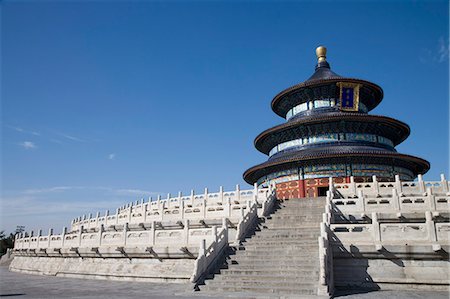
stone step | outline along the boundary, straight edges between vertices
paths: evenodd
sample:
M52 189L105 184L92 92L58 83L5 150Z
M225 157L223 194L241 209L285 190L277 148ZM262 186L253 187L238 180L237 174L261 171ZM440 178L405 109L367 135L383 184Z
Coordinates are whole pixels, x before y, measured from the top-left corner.
M314 275L318 275L318 267L301 267L303 268L296 267L293 269L291 269L284 267L281 269L277 269L270 267L271 268L251 269L239 269L232 267L228 269L221 269L220 271L221 275L254 275L259 276L282 275L288 275L293 276L297 275L301 276L302 275L308 274L312 276Z
M317 242L316 240L315 247L311 246L307 246L300 244L292 245L280 246L276 244L272 245L273 246L263 244L257 245L248 244L243 248L237 249L236 254L238 254L242 252L262 252L260 253L273 252L279 250L286 249L293 250L297 250L299 255L303 255L308 252L314 251L314 252L318 251L318 240Z
M309 246L318 246L318 239L311 239L307 240L305 239L301 239L287 238L282 240L280 239L276 240L272 239L254 238L252 238L243 243L243 246L256 245L254 246L264 245L271 246L275 245L278 247L282 246L297 245L302 245L306 247Z
M208 285L204 286L205 291L224 292L252 292L268 294L275 294L282 295L286 294L291 295L291 294L300 295L313 295L317 293L317 287L307 287L301 288L300 286L296 288L271 286L263 286L241 285L231 285L233 286L227 284L223 285L218 284L216 285Z
M275 281L271 282L265 281L240 280L231 280L229 281L225 281L210 283L212 285L223 285L228 286L226 285L239 286L261 286L277 288L282 287L286 287L296 289L314 289L318 283L308 282L304 282L292 280L288 281Z
M291 250L287 249L285 250L279 250L274 252L266 251L244 251L238 252L240 253L235 256L244 257L250 257L255 258L263 256L266 256L268 260L269 258L273 260L275 260L278 256L280 261L288 258L300 257L317 259L318 257L318 251L314 252L309 251L305 253L300 254L298 249L295 249Z
M257 259L247 256L243 256L229 261L229 267L235 265L244 266L242 267L251 266L255 266L263 264L265 266L289 266L294 265L300 268L304 266L319 266L319 262L317 260L318 254L308 257L303 256L303 258L298 258L288 257L281 259Z
M270 223L268 224L263 226L264 229L271 230L277 230L281 231L285 230L300 231L307 231L316 232L316 231L320 232L320 228L319 225L312 227L305 227L301 225L291 224L276 224Z
M288 275L275 275L277 274L269 275L242 275L238 274L232 275L217 275L214 279L214 281L232 281L236 280L241 281L239 280L246 281L244 280L252 281L256 280L265 281L306 281L306 279L310 279L316 282L318 277L318 273L310 273L306 272L302 274Z
M263 232L265 233L258 234L253 237L253 238L258 239L287 239L308 240L316 240L320 235L319 233L311 234L291 232L293 233L277 233Z
M284 271L299 271L306 270L311 271L318 270L318 265L302 265L300 266L296 264L288 265L278 265L272 266L262 264L256 265L246 265L242 266L230 264L226 270L233 270L245 272L249 272L253 274L258 274L256 272L260 271L264 272L281 274Z

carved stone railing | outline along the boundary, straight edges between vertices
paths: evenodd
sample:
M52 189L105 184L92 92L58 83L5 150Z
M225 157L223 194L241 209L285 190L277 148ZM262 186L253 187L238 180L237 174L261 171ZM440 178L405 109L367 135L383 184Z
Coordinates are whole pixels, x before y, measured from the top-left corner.
M119 252L127 247L134 247L149 248L153 246L172 247L176 250L190 246L195 247L204 239L211 239L213 236L213 229L204 227L190 227L189 220L183 222L178 224L178 228L166 228L159 226L159 223L154 222L149 226L138 229L130 229L128 223L124 224L121 230L105 230L102 225L98 231L87 231L82 229L76 232L68 233L66 227L61 234L53 234L52 228L47 236L43 236L41 230L35 237L32 231L29 235L21 234L16 236L14 249L22 253L47 256L51 253L60 251L69 253L71 251L77 253L81 248L94 249L98 251L114 249ZM228 222L224 218L223 223Z
M359 190L363 192L366 195L372 197L377 197L390 196L392 193L392 189L395 188L398 195L401 196L407 196L411 194L421 194L428 192L428 188L430 188L433 194L442 195L450 195L450 182L446 180L443 174L441 176L441 181L423 181L422 176L418 175L418 181L404 182L406 181L400 181L400 177L396 174L394 182L378 182L376 176L372 176L372 182L356 183L353 177L350 177L350 183L339 183L334 184L334 189L337 195L342 198L353 198L358 196Z
M325 211L322 215L322 221L320 224L320 236L318 237L319 251L319 276L318 295L325 295L329 296L332 295L334 287L333 270L333 256L332 249L329 242L330 229L330 225L332 217L332 195L333 189L332 178L329 178L330 185L327 194L325 207Z
M366 223L345 223L331 224L330 228L333 235L333 239L343 244L374 245L376 250L380 250L386 245L419 245L432 246L433 251L439 251L441 247L449 242L450 228L449 215L434 215L429 210L421 214L417 213L409 215L406 222L401 222L396 213L379 213L373 212L369 217L367 216L361 221Z
M215 267L219 259L223 256L224 252L228 247L228 238L227 225L221 227L219 231L217 231L216 227L213 227L213 238L208 244L205 239L201 241L200 246L199 253L195 263L194 270L190 280L193 283L197 284L204 279L207 274Z
M219 193L209 193L205 188L205 193L196 195L193 191L190 196L182 196L181 192L177 197L171 199L170 194L163 201L159 196L156 201L142 202L131 203L116 210L115 215L110 215L108 210L102 216L98 212L95 217L92 215L79 217L73 220L71 228L72 231L77 230L82 226L86 229L99 227L102 223L105 227L112 225L116 225L126 223L132 224L136 223L147 223L153 221L182 221L186 219L192 220L209 219L220 219L226 217L232 221L237 220L241 217L241 208L246 209L248 201L266 202L267 197L273 192L268 188L258 189L255 184L254 189L248 190L240 190L238 185L234 191L224 192L221 186Z
M398 194L397 189L393 188L392 187L390 195L384 195L377 197L371 197L364 194L362 190L358 190L356 198L335 198L332 200L333 204L334 213L344 213L351 214L379 212L390 212L394 211L399 212L409 212L429 210L435 212L444 212L450 210L450 196L446 195L435 195L430 187L425 193L405 195L402 196Z

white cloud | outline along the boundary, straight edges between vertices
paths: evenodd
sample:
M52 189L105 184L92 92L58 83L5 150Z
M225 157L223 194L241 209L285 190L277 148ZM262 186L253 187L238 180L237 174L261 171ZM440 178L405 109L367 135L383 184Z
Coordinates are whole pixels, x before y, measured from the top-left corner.
M29 149L35 149L37 147L36 144L30 141L25 141L20 143L19 144L19 145L28 150Z
M112 153L108 155L108 159L110 160L114 160L116 156L116 154L114 153Z
M67 134L61 133L58 134L58 135L70 140L78 142L84 142L86 141L77 137L72 136Z
M26 130L20 127L12 126L8 125L6 126L16 131L21 133L30 134L35 136L39 136L41 135L40 133L36 131Z
M444 41L446 40L442 37L440 37L438 43L439 43L438 50L438 55L437 59L439 63L441 63L447 60L449 56L449 43Z

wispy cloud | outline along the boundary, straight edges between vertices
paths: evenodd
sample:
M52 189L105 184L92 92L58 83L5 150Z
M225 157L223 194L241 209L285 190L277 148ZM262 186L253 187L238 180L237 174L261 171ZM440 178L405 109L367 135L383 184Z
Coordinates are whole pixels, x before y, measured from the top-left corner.
M440 64L441 63L447 60L449 56L449 41L446 42L444 38L442 37L440 37L438 43L439 43L438 47L437 56L437 60Z
M108 192L109 194L118 195L154 195L159 194L158 192L148 191L149 190L135 189L126 188L118 189L109 187L97 186L54 186L52 187L36 189L27 189L20 193L29 195L46 194L58 192L63 192L73 190L94 190Z
M19 143L20 146L28 150L37 148L36 144L33 142L29 141L26 141Z
M14 126L8 125L6 126L11 129L21 133L30 134L36 136L40 136L41 134L39 132L30 130L26 130L21 127Z
M81 142L86 142L86 140L70 135L63 133L58 133L58 135L63 137L72 141Z
M111 160L115 160L116 154L114 153L112 153L108 155L108 159Z
M431 49L432 48L423 48L421 53L419 57L420 62L425 63L443 63L448 60L449 56L449 40L441 36L437 41L436 46Z

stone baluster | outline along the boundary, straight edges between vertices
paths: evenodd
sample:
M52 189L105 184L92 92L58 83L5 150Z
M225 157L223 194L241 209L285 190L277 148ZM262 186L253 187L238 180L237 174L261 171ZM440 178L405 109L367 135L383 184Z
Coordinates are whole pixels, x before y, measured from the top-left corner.
M207 209L206 205L207 207L208 192L208 188L205 188L205 191L203 200L202 204L203 210L203 219L207 218L206 217Z
M133 207L132 209L131 205L127 212L128 216L127 214L128 223L131 223L132 221L132 211ZM132 202L131 204L133 204Z
M53 234L53 230L51 227L48 232L48 247L47 245L48 249L50 246L51 238Z
M40 238L42 235L42 229L39 229L37 235L37 243L36 247L39 248Z
M116 209L115 219L115 223L117 226L119 219L119 209Z
M159 211L161 207L161 195L158 195L157 198L157 207Z
M170 208L171 206L170 197L170 193L167 193L166 204L167 202L167 208Z
M392 204L396 212L397 211L401 211L401 208L400 197L398 196L397 189L393 188L392 191Z
M441 174L440 176L441 180L441 184L443 189L443 192L448 193L449 191L449 186L444 174Z
M365 200L362 189L358 189L357 192L357 196L360 207L360 208L364 213L365 211Z
M372 216L373 235L373 236L376 250L379 251L382 249L381 240L381 236L380 225L378 221L378 216L376 212L374 212L373 211Z
M240 187L238 183L236 186L236 192L235 190L236 195L235 196L236 200L240 202L240 197L241 199L240 192Z
M82 245L82 236L84 227L82 226L80 226L80 228L78 232L78 246L81 247Z
M434 195L431 187L428 187L427 190L427 198L429 202L431 212L432 211L436 211L436 206L435 195Z
M104 220L105 218L104 223L105 225L109 225L108 224L109 210L105 210Z
M372 183L373 191L376 197L379 197L380 196L379 183L378 183L376 175L373 175L372 178Z
M203 239L201 241L198 255L200 256L204 256L206 253L206 241L207 240Z
M212 231L213 241L216 242L218 241L217 228L217 226L215 225L212 226Z
M144 204L146 205L143 205L142 212L143 210L143 222L146 223L147 221L147 214L149 209L149 205L148 204Z
M438 251L442 248L441 247L437 242L437 236L435 227L435 223L432 218L432 214L430 211L426 211L425 214L427 230L428 230L429 240L432 244L432 247L434 251Z
M400 180L400 176L399 175L395 175L395 188L396 188L398 193L400 194L404 193L403 192L402 184Z
M178 202L179 206L181 206L182 198L182 193L183 192L179 191L178 196Z
M186 219L183 221L184 227L183 226L184 239L184 243L186 247L188 246L189 242L189 221L190 220Z
M181 217L181 219L184 219L185 217L185 205L184 201L180 200L179 210L179 214Z
M124 247L126 246L127 242L127 238L128 226L128 222L126 222L125 224L124 222L123 229L123 243Z
M193 206L194 206L194 202L195 194L194 190L192 188L190 196L191 204Z
M62 233L61 235L61 239L62 243L61 246L63 249L65 241L65 237L67 233L67 227L63 227Z
M355 180L354 182L354 178L352 175L350 178L350 188L349 188L352 195L353 196L351 197L356 196L357 192L356 189L357 191Z
M423 177L420 173L418 176L418 183L419 189L421 193L425 193L426 190L425 183L423 180Z
M226 208L227 212L226 210L227 215L225 216L230 217L231 217L232 210L232 206L230 197L229 196L226 200Z
M149 243L150 244L153 246L155 245L155 229L156 223L157 222L153 221L151 222L151 226L149 238L150 238Z
M254 183L253 188L253 198L256 203L259 203L258 198L258 187L257 183Z
M95 226L97 227L99 223L100 212L98 212L96 213Z
M226 218L222 218L222 228L227 228L228 226L228 219Z
M334 184L333 177L329 177L328 181L328 185L331 196L332 195L334 194Z
M219 199L223 206L224 203L223 186L220 186L219 189Z
M104 230L104 224L101 224L99 228L98 235L98 246L99 248L102 244L102 237Z

